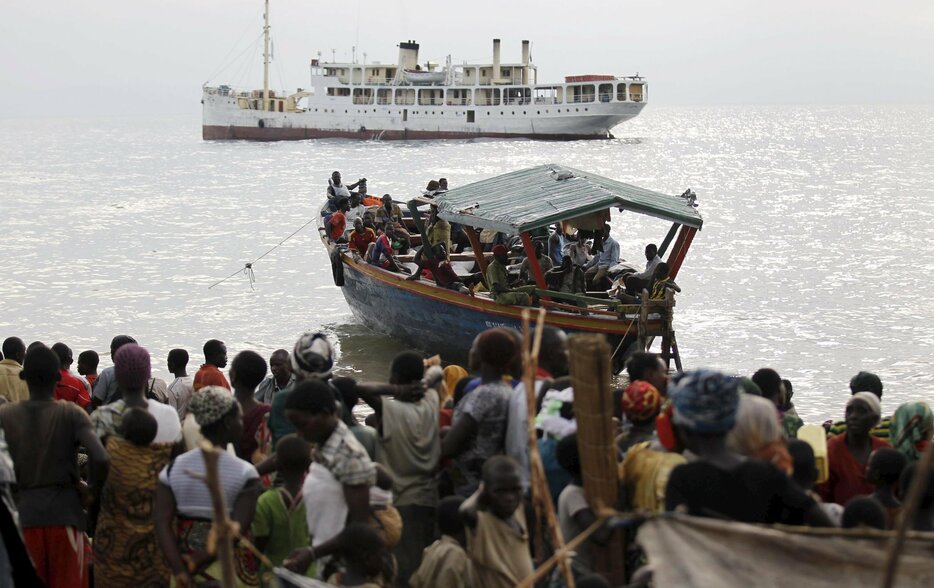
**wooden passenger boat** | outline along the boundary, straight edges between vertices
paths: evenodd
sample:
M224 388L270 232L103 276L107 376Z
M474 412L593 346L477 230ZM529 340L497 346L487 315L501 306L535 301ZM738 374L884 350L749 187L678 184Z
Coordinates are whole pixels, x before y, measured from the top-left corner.
M434 197L441 218L463 226L472 243L474 260L485 273L487 257L483 255L478 233L482 229L518 236L531 259L530 266L546 316L546 323L572 333L599 333L605 335L614 350L613 360L617 373L629 352L646 347L655 336L661 339L664 360L677 359L673 325L674 299L645 300L640 304L620 304L602 292L573 295L548 290L539 263L535 258L532 234L560 222L576 227L588 227L609 218L611 209L658 218L672 223L659 248L659 255L669 263L672 278L676 277L702 221L693 198L667 195L565 166L550 164L521 170L460 187ZM331 255L333 272L355 317L368 327L404 342L408 346L439 354L447 361L463 362L475 336L486 329L499 326L520 328L523 307L497 304L488 293L465 294L437 286L432 280L405 281L406 275L390 272L370 263L327 238L323 220L318 227L323 243ZM420 224L419 201L409 202L416 224Z

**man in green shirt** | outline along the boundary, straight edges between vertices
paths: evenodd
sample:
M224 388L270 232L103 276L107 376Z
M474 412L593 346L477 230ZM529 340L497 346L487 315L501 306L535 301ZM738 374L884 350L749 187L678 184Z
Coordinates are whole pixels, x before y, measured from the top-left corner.
M506 268L508 261L508 255L506 247L502 244L494 246L493 253L494 259L488 265L486 272L486 278L492 297L497 304L510 305L531 306L533 301L530 294L534 292L534 286L528 286L517 288L510 288L508 282L508 272Z

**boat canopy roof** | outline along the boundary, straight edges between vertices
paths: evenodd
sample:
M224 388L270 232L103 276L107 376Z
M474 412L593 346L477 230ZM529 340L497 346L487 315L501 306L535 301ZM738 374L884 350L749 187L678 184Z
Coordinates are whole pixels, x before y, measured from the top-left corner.
M557 164L546 164L509 173L452 189L435 197L440 217L448 221L509 234L518 234L614 207L640 213L700 229L704 220L689 200L620 182L596 174Z

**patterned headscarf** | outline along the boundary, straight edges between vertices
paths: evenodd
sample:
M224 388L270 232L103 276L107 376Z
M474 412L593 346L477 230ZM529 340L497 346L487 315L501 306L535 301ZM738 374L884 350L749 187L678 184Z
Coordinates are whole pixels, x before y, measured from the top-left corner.
M678 374L669 387L669 395L674 407L673 422L695 432L708 433L724 433L730 430L735 423L739 397L739 389L737 379L713 370L702 369Z
M632 422L644 422L655 418L659 413L662 403L662 396L652 384L642 380L634 380L625 390L622 396L621 405L623 413Z
M230 391L220 386L206 386L193 395L190 402L189 409L194 415L195 419L199 426L204 427L216 422L225 416L237 403Z
M333 365L333 350L326 336L322 333L315 333L307 332L302 335L295 344L291 357L291 363L293 371L299 379L322 378L330 378Z
M921 452L931 440L932 429L934 429L934 414L928 404L919 401L906 403L899 406L892 417L891 428L891 438L894 446L909 459L909 463L915 462L920 458Z

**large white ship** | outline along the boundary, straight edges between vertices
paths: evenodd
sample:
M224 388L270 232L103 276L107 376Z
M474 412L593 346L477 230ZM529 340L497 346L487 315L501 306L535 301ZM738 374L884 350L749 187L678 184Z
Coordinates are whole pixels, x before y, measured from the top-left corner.
M311 61L310 87L289 94L269 89L269 9L266 1L264 33L264 89L241 91L225 85L203 87L203 140L296 140L334 137L360 139L434 139L483 137L561 140L612 138L612 128L639 114L647 101L647 83L641 76L588 75L568 76L562 83L539 83L537 68L531 61L529 41L522 41L520 63L501 63L501 40L493 39L492 63L454 65L448 57L446 64L418 64L419 45L413 41L400 43L397 64Z

